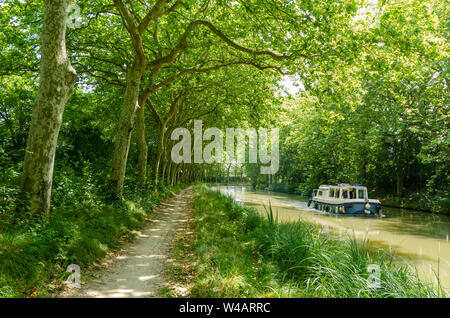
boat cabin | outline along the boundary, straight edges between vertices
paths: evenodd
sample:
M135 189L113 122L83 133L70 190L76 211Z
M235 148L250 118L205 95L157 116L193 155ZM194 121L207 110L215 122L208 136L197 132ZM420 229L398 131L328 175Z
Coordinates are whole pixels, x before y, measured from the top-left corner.
M367 188L363 186L353 185L324 185L313 191L313 197L318 197L326 199L355 199L366 200L368 199Z
M313 208L328 212L336 213L359 214L376 214L381 212L381 205L378 199L368 199L368 194L367 187L359 185L343 184L339 184L337 185L322 185L317 189L313 191L313 195L307 205Z

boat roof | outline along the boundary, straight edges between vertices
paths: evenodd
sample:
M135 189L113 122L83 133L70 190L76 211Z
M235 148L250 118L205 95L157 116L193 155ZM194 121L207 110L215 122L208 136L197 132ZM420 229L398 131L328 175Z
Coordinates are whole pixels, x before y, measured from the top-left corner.
M331 187L353 187L366 188L366 187L359 184L339 184L335 185L322 185L318 188L323 189L329 189Z

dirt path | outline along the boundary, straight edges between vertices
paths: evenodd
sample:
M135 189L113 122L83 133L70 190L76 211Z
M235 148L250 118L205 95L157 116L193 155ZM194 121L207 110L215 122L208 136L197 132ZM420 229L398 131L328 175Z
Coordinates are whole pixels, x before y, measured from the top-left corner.
M96 278L89 279L80 289L69 289L59 297L94 297L98 298L121 297L157 297L159 288L164 287L163 271L166 264L170 245L176 236L176 232L182 228L183 223L187 221L188 212L191 208L192 198L192 188L188 187L173 198L161 204L150 216L151 221L140 233L137 239L131 244L127 244L115 258L112 264L96 273ZM81 277L83 282L83 272Z

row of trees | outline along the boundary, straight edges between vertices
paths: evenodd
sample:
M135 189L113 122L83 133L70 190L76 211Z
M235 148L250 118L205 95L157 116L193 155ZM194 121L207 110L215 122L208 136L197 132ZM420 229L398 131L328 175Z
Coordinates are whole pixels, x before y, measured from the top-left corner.
M438 1L410 1L384 1L378 27L373 28L365 44L358 52L355 59L335 61L333 69L325 68L320 64L315 64L315 72L320 72L323 77L303 81L305 88L295 99L287 100L280 110L284 118L280 141L281 156L280 171L274 182L285 184L287 191L298 191L305 194L322 183L355 182L367 185L381 194L400 196L418 192L448 199L449 170L448 71L448 6Z
M165 184L191 180L205 175L204 166L177 165L170 161L171 131L180 125L191 129L194 119L203 119L206 125L218 127L238 127L249 123L259 126L268 111L274 104L277 83L282 74L310 73L318 63L325 65L330 59L350 56L358 34L351 20L361 3L351 0L323 1L275 1L173 0L138 1L78 0L73 3L80 7L81 17L74 16L70 0L18 1L0 1L2 31L0 56L2 91L1 109L2 161L7 183L14 179L8 177L21 174L20 194L23 204L33 213L40 211L49 213L50 207L55 158L62 157L71 162L100 161L109 167L108 185L116 197L122 197L131 148L133 159L132 173L137 173L140 187L147 188L149 169L153 189L157 190L161 179ZM61 128L64 139L58 139ZM69 14L72 22L67 28ZM349 46L336 44L348 42Z

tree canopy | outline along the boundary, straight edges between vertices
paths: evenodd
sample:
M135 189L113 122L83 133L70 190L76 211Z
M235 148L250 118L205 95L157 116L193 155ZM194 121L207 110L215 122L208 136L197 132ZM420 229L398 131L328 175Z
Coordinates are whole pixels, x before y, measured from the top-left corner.
M323 1L292 1L158 0L150 1L102 0L72 0L67 13L74 22L64 29L67 57L79 77L73 94L58 116L62 116L61 128L56 131L56 175L64 174L65 166L82 167L89 165L98 167L98 181L120 198L127 181L145 189L196 179L223 180L230 170L226 165L177 165L170 161L171 133L177 126L192 129L194 119L202 119L205 127L280 127L280 171L270 178L258 175L254 164L247 164L240 170L256 185L306 193L323 182L362 182L382 193L400 196L426 190L431 195L448 190L448 7L441 0L374 1L345 0ZM0 95L1 177L13 198L21 192L42 197L42 193L19 187L18 179L22 172L31 117L39 85L43 85L42 62L45 1L13 1L0 1ZM280 82L287 77L299 79L301 90L296 96L286 95Z

